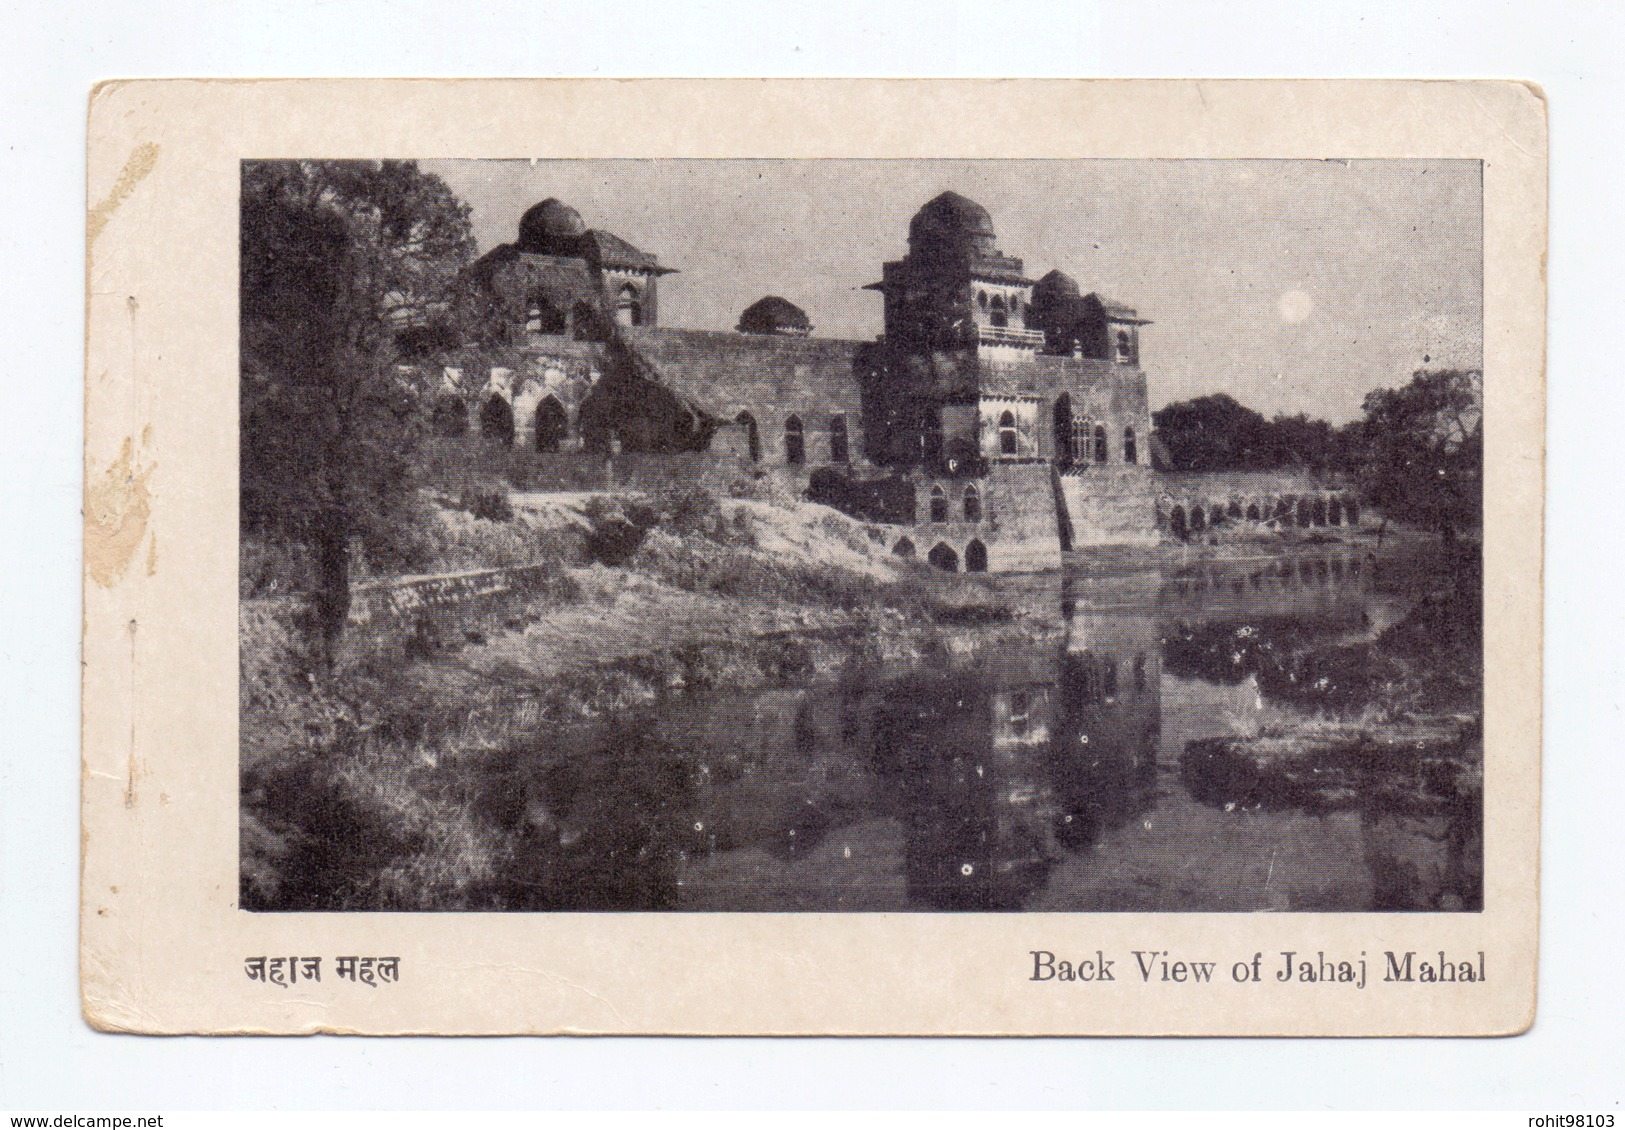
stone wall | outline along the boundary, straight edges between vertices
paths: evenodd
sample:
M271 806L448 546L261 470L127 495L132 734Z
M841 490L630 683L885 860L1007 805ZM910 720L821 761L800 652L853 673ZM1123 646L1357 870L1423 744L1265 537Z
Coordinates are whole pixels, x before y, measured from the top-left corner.
M610 457L579 452L543 452L504 445L477 437L435 439L425 443L418 465L421 485L454 493L493 483L506 483L515 490L527 492L591 492L624 489L653 491L672 486L707 486L723 491L736 480L749 477L749 468L729 451L660 454L624 452Z
M838 416L844 418L848 462L857 463L864 459L865 420L859 373L862 354L871 347L855 341L655 328L623 329L624 340L655 368L659 380L716 418L732 422L746 411L756 420L762 463L787 463L786 422L793 415L802 423L804 465L832 463L831 421Z
M528 602L544 592L556 569L550 565L536 565L361 584L352 589L350 610L339 653L340 661L353 661L366 656L394 653L412 646L432 649L450 641L462 642L471 633L479 634L517 623L515 619Z
M1159 476L1148 467L1106 463L1066 472L1060 476L1061 492L1071 529L1073 546L1112 544L1148 544L1159 540L1157 513Z

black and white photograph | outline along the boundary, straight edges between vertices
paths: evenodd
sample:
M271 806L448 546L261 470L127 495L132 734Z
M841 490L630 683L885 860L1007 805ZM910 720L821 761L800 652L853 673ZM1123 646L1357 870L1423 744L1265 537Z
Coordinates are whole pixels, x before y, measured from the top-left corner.
M242 159L238 208L238 904L246 912L1429 912L1471 916L1485 909L1484 802L1485 776L1484 164L1473 158L1363 159Z

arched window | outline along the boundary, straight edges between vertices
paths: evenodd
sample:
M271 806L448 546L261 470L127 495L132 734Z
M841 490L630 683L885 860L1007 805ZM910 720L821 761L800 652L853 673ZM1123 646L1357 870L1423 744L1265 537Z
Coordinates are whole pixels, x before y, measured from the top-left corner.
M1136 693L1143 693L1147 690L1146 663L1144 655L1137 655L1133 661L1132 668L1134 689Z
M805 454L804 431L802 422L797 415L792 415L786 420L785 427L784 445L785 463L793 465L799 465L805 463Z
M480 418L482 436L496 440L511 447L514 440L514 419L511 405L501 396L493 394L482 407Z
M1064 393L1054 402L1053 413L1053 424L1055 459L1060 466L1069 466L1074 458L1074 424L1070 396Z
M759 462L761 458L761 448L759 431L756 419L749 411L742 411L736 418L736 423L744 427L746 433L748 457L752 463Z
M1029 729L1031 702L1030 696L1022 692L1015 692L1010 695L1008 711L1010 730L1017 736L1025 735ZM968 563L966 571L970 571Z
M616 322L622 326L637 327L643 322L641 297L636 287L631 284L627 284L618 292L616 306Z
M559 451L568 435L568 418L566 410L556 397L549 395L538 404L535 419L535 442L538 451L551 452Z
M1312 508L1312 518L1314 526L1325 526L1327 521L1327 509L1324 497L1315 499Z
M1008 326L1008 315L996 305L989 318L991 324L997 328L1004 328ZM997 298L994 303L998 303Z
M1124 362L1133 360L1133 342L1132 335L1127 330L1119 330L1116 335L1117 360Z
M1301 528L1309 527L1312 523L1313 509L1309 499L1300 499L1297 504L1297 525Z
M1227 509L1228 517L1235 520L1240 520L1243 516L1243 510L1239 500L1232 499L1229 503Z
M963 509L964 517L967 522L978 522L981 518L981 503L979 493L974 484L968 484L965 489L963 497Z
M1094 429L1094 459L1097 464L1104 464L1108 460L1107 437L1105 428L1101 425L1097 425Z
M1125 427L1124 436L1123 459L1126 464L1137 464L1137 445L1135 432L1132 427Z
M1358 526L1360 511L1358 502L1352 497L1344 499L1344 509L1348 525L1353 526Z
M995 294L992 300L992 309L1002 312L1006 308L1004 299L1002 295Z
M930 522L939 523L948 521L948 503L944 492L941 486L933 486L930 498Z
M980 540L974 539L967 545L965 552L965 572L986 572L988 565L988 554L985 546Z
M999 418L999 432L1000 452L1005 455L1015 455L1018 450L1018 435L1015 417L1012 412L1005 410Z
M1288 523L1291 519L1292 509L1290 501L1286 499L1282 499L1278 503L1275 509L1274 516L1277 521L1281 523Z
M914 544L908 537L902 537L893 547L892 552L899 557L907 559L913 559L916 554L916 549Z
M849 463L849 450L846 420L844 415L834 415L830 422L830 460L834 463Z
M1327 514L1327 519L1330 525L1339 527L1342 523L1342 506L1340 500L1333 496L1328 503Z
M1190 528L1192 532L1201 532L1205 530L1207 525L1205 512L1202 507L1197 506L1192 508L1190 515Z
M433 434L444 437L460 437L466 435L468 428L468 412L461 398L453 395L445 395L436 400L433 408L431 421Z
M1187 525L1186 513L1183 507L1177 505L1172 508L1170 515L1170 531L1176 538L1183 540L1187 538L1189 533Z
M984 291L978 291L977 295L978 303L983 309L987 309L989 304L988 294Z
M946 572L958 572L958 555L951 547L944 543L938 542L928 554L928 560L930 564Z

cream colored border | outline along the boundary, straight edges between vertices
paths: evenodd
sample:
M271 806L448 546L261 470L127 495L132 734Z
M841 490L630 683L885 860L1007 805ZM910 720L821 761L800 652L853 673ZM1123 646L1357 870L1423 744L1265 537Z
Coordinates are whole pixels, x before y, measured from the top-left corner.
M1544 97L1512 82L1068 81L991 81L522 81L177 81L109 82L93 92L89 125L82 925L82 995L87 1019L100 1029L145 1032L1299 1034L1506 1034L1531 1024L1535 999L1539 774L1546 134ZM1486 909L1481 915L475 915L253 915L237 911L236 208L239 158L276 157L1450 157L1485 161L1487 718ZM1490 979L1478 986L1336 988L1296 986L1034 985L1025 980L1029 948L1119 951L1158 948L1229 963L1262 951L1486 950ZM328 980L286 991L247 982L241 959L262 954L399 954L403 983L375 992Z

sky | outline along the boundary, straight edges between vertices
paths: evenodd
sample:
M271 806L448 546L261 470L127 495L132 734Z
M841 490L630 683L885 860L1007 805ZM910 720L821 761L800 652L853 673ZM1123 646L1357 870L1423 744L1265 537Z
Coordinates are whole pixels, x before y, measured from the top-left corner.
M552 195L577 208L588 226L614 232L679 271L659 282L661 325L731 331L744 307L767 293L786 297L807 311L817 336L870 340L882 331L881 295L861 288L880 278L881 263L904 255L909 220L921 205L946 188L970 197L990 210L1002 252L1023 259L1029 279L1059 267L1089 291L1126 303L1155 323L1141 331L1141 357L1153 406L1220 391L1269 416L1303 412L1339 423L1357 417L1368 390L1404 383L1417 368L1482 366L1482 173L1476 161L1093 160L576 160L423 162L468 203L481 252L514 239L521 213Z

